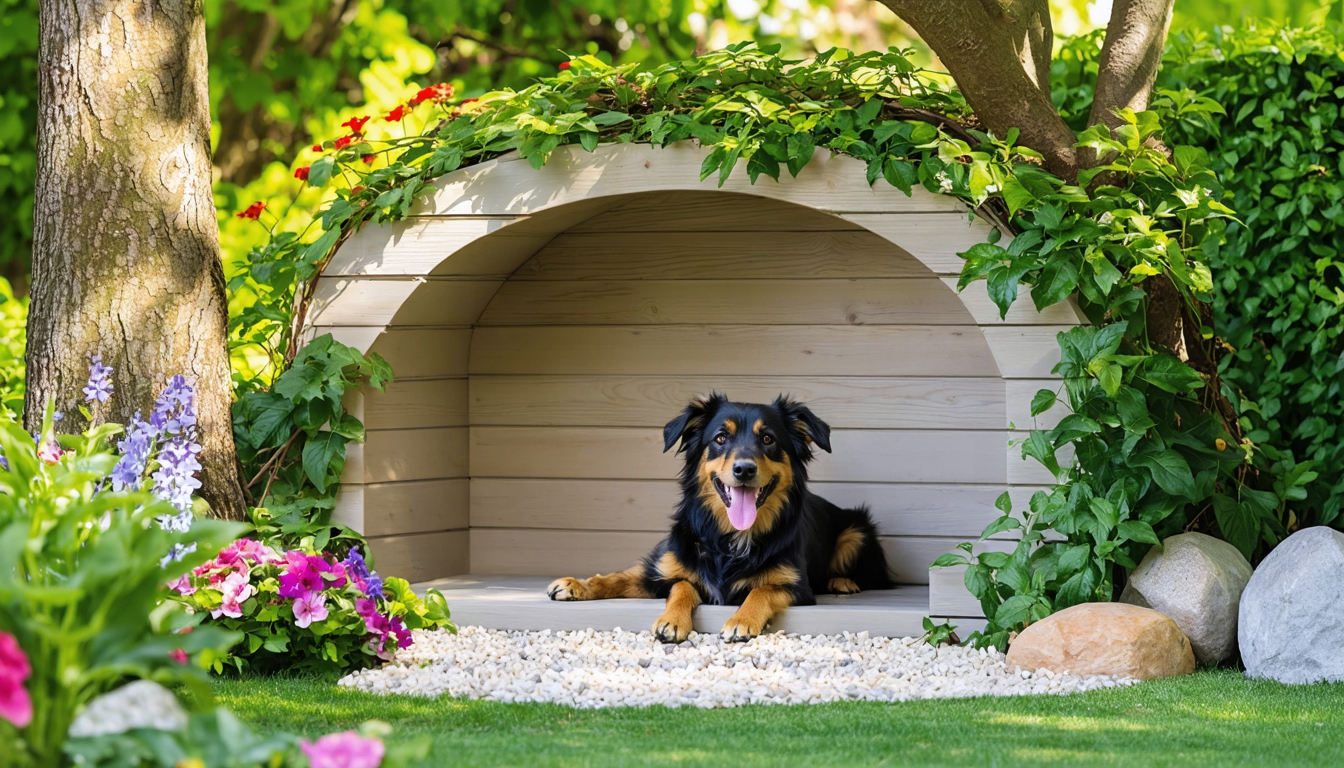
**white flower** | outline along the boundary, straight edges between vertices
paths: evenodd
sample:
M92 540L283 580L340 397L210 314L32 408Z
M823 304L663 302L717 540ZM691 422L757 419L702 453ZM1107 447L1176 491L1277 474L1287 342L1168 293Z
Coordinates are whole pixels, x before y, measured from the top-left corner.
M1000 191L999 185L991 184L986 186L984 191L986 195L993 194Z
M940 186L939 191L944 194L950 194L953 190L953 183L948 176L945 171L938 171L935 178L939 181Z

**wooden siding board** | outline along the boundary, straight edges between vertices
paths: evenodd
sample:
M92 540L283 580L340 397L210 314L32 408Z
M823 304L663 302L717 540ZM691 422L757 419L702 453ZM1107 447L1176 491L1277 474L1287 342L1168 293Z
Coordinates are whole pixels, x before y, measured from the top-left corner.
M712 191L672 191L642 193L629 196L626 201L571 228L570 233L661 232L756 232L860 230L859 226L841 217L801 206L739 193Z
M677 481L670 476L661 480L495 479L475 477L471 482L471 527L510 528L563 528L582 530L666 531L680 493ZM843 507L868 506L882 535L955 536L977 538L982 530L1001 514L992 506L1003 487L948 484L887 484L836 482L813 482L809 486L813 492Z
M410 380L406 381L395 380L387 385L383 392L367 388L363 391L363 420L366 430L461 426L468 425L468 380L464 377L451 379Z
M839 375L914 376L997 376L999 372L979 328L972 326L811 326L807 328L759 326L567 326L563 327L482 327L475 330L470 369L472 374L534 374L779 375L828 376Z
M482 325L659 325L677 324L722 325L748 322L753 325L975 325L975 321L954 292L934 278L831 280L657 280L507 281L479 320Z
M676 475L682 460L673 454L664 455L662 433L651 429L593 428L471 427L471 476L476 477L631 479L661 479ZM884 482L930 482L1000 484L1005 482L1004 433L992 431L876 430L838 430L832 433L833 455L822 454L810 467L811 477L819 481Z
M468 428L461 427L399 430L381 430L367 433L365 445L364 483L373 483L397 481L468 477Z
M468 372L468 363L472 340L471 328L449 329L399 329L393 328L380 335L369 350L381 354L392 367L397 380L421 378L436 378L465 377Z
M367 536L382 536L469 528L470 492L468 478L446 480L433 480L368 484L363 486L364 522L363 533Z
M646 233L564 233L557 236L514 273L513 280L562 280L757 279L767 276L779 279L841 279L934 277L933 273L917 260L870 233L861 231L785 232L693 232L651 236Z
M626 426L661 427L694 398L718 389L739 402L770 402L781 392L805 403L834 428L919 428L996 429L1005 425L1004 381L997 378L716 376L568 376L534 375L507 376L479 375L470 379L470 411L473 424L507 426ZM1029 412L1029 402L1021 407Z
M374 565L383 577L402 577L413 583L421 582L470 572L469 534L466 530L369 538L369 546L374 556Z

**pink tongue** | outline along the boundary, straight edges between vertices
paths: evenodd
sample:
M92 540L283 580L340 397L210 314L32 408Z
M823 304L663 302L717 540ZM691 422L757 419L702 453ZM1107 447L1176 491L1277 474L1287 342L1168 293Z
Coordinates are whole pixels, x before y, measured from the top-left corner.
M756 519L757 513L756 497L758 489L744 486L728 486L730 501L728 508L728 515L731 524L738 530L746 530L752 527Z

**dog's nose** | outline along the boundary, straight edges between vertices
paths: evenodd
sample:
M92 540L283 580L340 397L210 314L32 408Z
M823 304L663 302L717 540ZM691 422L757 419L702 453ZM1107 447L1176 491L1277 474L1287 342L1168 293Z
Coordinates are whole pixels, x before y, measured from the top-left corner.
M757 466L755 462L749 461L739 461L734 463L733 468L733 472L734 478L740 481L748 481L754 479L757 473Z

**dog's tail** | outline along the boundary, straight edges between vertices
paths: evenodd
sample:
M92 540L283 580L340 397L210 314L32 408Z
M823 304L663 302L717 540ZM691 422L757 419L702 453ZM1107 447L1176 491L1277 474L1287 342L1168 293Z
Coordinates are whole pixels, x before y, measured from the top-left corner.
M876 527L867 508L861 507L854 509L841 509L836 520L840 531L832 561L832 575L852 579L861 590L888 589L894 586L885 555L878 538Z

